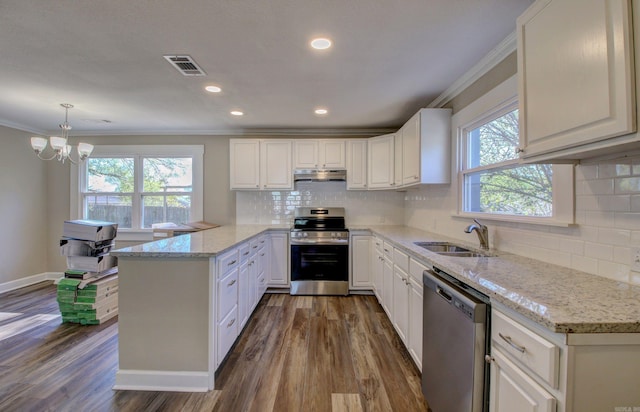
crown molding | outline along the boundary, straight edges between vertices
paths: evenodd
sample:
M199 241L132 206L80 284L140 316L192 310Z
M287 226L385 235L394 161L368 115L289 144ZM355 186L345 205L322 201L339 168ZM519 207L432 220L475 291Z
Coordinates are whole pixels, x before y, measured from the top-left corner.
M493 68L510 54L517 50L517 36L515 30L501 42L484 57L474 66L456 81L439 96L426 107L431 108L439 108L461 93L473 83Z
M254 129L248 128L246 129L224 129L202 130L155 130L133 131L115 131L111 130L93 131L78 131L71 137L88 136L139 136L160 135L164 136L171 135L201 135L224 136L343 136L366 137L381 135L395 132L398 128L361 128L353 129L349 128L341 129L287 128L258 128Z

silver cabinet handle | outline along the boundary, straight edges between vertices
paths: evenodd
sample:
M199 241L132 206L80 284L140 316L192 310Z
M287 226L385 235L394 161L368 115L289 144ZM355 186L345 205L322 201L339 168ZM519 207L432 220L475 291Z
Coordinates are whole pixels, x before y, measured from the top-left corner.
M524 151L524 149L519 147L515 148L516 155L520 153L523 153Z
M228 287L233 286L237 281L238 280L234 279L228 284Z
M230 266L236 263L237 261L238 260L234 260L230 262L229 261L228 266Z
M485 362L489 364L493 362L494 360L495 359L491 356L487 354L484 358Z
M244 253L243 252L243 256L247 256L249 253L249 251L248 251Z
M498 333L501 338L511 346L515 349L522 353L525 353L526 349L524 346L521 346L513 342L512 338L510 336L506 336L501 333Z
M235 318L233 319L227 324L227 328L231 327L235 322L236 320Z

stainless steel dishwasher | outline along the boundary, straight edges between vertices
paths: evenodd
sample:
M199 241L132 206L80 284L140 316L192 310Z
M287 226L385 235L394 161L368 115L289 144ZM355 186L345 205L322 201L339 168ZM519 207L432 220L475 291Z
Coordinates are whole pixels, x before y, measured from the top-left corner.
M489 298L437 268L433 268L423 272L424 294L423 327L422 391L429 406L433 412L479 412L488 410L488 368L485 369L485 357L488 353L488 328Z

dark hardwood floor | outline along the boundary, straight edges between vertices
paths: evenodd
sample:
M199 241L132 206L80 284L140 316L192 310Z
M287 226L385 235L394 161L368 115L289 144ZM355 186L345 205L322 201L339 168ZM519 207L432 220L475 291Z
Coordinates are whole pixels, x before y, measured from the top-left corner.
M207 393L116 391L112 389L117 368L117 318L96 326L62 324L55 298L56 289L49 281L0 295L0 411L279 411L428 411L420 387L420 374L374 296L314 297L268 294L264 296L235 346L217 373L215 390ZM21 323L26 325L40 323L32 328L18 333L13 326Z

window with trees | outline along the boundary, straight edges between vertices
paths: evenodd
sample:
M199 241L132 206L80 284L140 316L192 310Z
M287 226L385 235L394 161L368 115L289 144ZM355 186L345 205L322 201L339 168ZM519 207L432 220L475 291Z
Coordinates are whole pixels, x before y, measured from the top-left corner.
M140 230L151 229L153 224L165 222L182 223L202 219L202 146L96 146L93 155L82 164L78 171L79 195L77 200L80 217L86 219L104 220L118 223L119 229Z
M519 142L518 112L514 81L508 81L453 117L458 136L460 159L460 200L459 213L493 219L527 221L540 223L563 224L573 223L573 167L568 165L534 164L520 164L517 150Z

